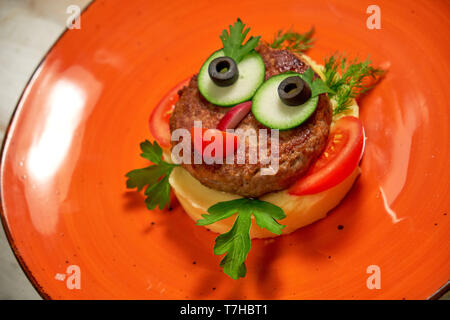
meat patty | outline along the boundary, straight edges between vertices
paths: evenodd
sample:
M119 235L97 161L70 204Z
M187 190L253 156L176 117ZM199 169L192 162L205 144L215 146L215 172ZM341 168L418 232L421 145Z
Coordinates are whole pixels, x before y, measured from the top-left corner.
M322 152L326 146L332 115L330 102L326 94L320 94L317 108L311 117L301 125L293 129L279 132L279 169L275 175L261 175L261 168L269 167L260 163L250 164L247 151L245 164L181 164L188 172L206 186L218 190L236 194L247 197L258 197L266 193L282 190L287 188L308 170L311 164ZM230 109L210 104L198 91L197 76L194 76L187 87L180 91L180 98L175 107L169 122L171 132L177 128L192 129L195 120L201 120L203 128L216 128L220 120ZM304 73L309 67L300 57L286 50L273 49L265 45L259 45L256 49L264 61L266 70L265 76L266 80L275 75L288 71ZM256 120L251 111L240 123L237 128L258 130L264 128L268 129L268 134L270 138L270 130Z

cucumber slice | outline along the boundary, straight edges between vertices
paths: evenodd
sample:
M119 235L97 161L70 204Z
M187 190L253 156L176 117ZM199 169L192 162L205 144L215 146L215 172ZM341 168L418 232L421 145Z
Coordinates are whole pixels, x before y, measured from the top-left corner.
M272 129L287 130L298 126L308 119L316 109L319 97L318 96L311 98L306 102L299 106L289 106L283 103L279 97L278 92L278 87L281 82L288 77L295 75L301 76L295 73L290 72L271 77L256 92L252 100L252 112L257 120L262 124Z
M219 50L211 55L202 66L198 76L198 87L201 94L210 102L216 105L226 107L232 106L251 99L257 90L264 81L265 73L265 67L264 62L259 54L254 51L245 56L244 59L237 64L239 72L239 77L237 81L230 86L224 87L217 86L211 79L208 72L208 66L213 59L224 56L223 50Z

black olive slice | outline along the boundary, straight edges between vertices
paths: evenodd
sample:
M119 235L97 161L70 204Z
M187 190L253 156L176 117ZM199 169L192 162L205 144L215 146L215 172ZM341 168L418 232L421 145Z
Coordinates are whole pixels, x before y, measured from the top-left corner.
M210 62L208 70L210 77L215 84L222 87L229 86L233 84L238 80L239 74L236 62L232 58L228 57L218 57Z
M280 98L286 105L291 106L298 106L303 104L310 99L311 95L311 90L309 86L303 79L298 76L292 76L283 80L278 87L278 94Z

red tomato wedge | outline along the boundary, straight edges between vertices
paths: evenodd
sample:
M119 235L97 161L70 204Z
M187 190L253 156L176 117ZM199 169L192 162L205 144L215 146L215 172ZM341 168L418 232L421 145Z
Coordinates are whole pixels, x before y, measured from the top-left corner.
M191 78L189 78L179 83L173 88L169 91L153 110L150 116L149 121L149 128L152 135L162 148L166 148L170 147L170 137L169 120L174 108L175 104L179 100L178 91L187 86Z
M217 129L197 128L191 128L191 134L194 144L194 149L205 158L210 158L215 157L223 159L232 154L238 149L239 143L239 137L232 133L222 131ZM214 144L219 143L215 149ZM210 148L207 147L211 144ZM216 155L216 151L219 153ZM218 141L215 139L219 139Z
M357 117L347 116L338 120L334 126L330 134L328 143L325 150L319 158L310 168L306 175L298 180L289 190L289 194L296 195L303 195L319 193L335 186L341 182L352 173L360 161L364 147L365 138L362 123Z

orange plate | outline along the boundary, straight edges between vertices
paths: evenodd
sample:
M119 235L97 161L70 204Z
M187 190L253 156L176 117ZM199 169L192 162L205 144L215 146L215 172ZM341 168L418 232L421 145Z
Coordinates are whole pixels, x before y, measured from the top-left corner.
M450 276L449 219L450 154L449 135L449 53L450 7L446 1L376 1L381 9L381 31L366 28L367 8L373 1L288 1L274 5L269 1L184 1L95 1L81 16L81 30L66 31L47 55L27 86L19 103L4 145L1 167L3 222L12 246L27 275L44 297L59 299L83 298L216 299L317 299L418 299L428 298L446 283ZM139 142L149 137L147 122L151 110L172 86L196 72L209 54L220 47L219 32L240 16L252 29L252 33L269 40L278 29L291 27L302 32L315 25L317 42L309 54L318 61L337 50L365 58L369 53L376 64L391 64L388 76L361 102L361 115L368 138L361 176L345 200L328 218L275 241L254 240L248 260L248 276L234 282L219 269L220 257L211 254L215 234L195 225L177 205L173 211L146 211L142 194L126 190L124 173L147 163L139 156ZM62 278L70 265L80 266L82 288L69 290ZM369 290L366 285L370 265L379 265L381 272L381 289Z

